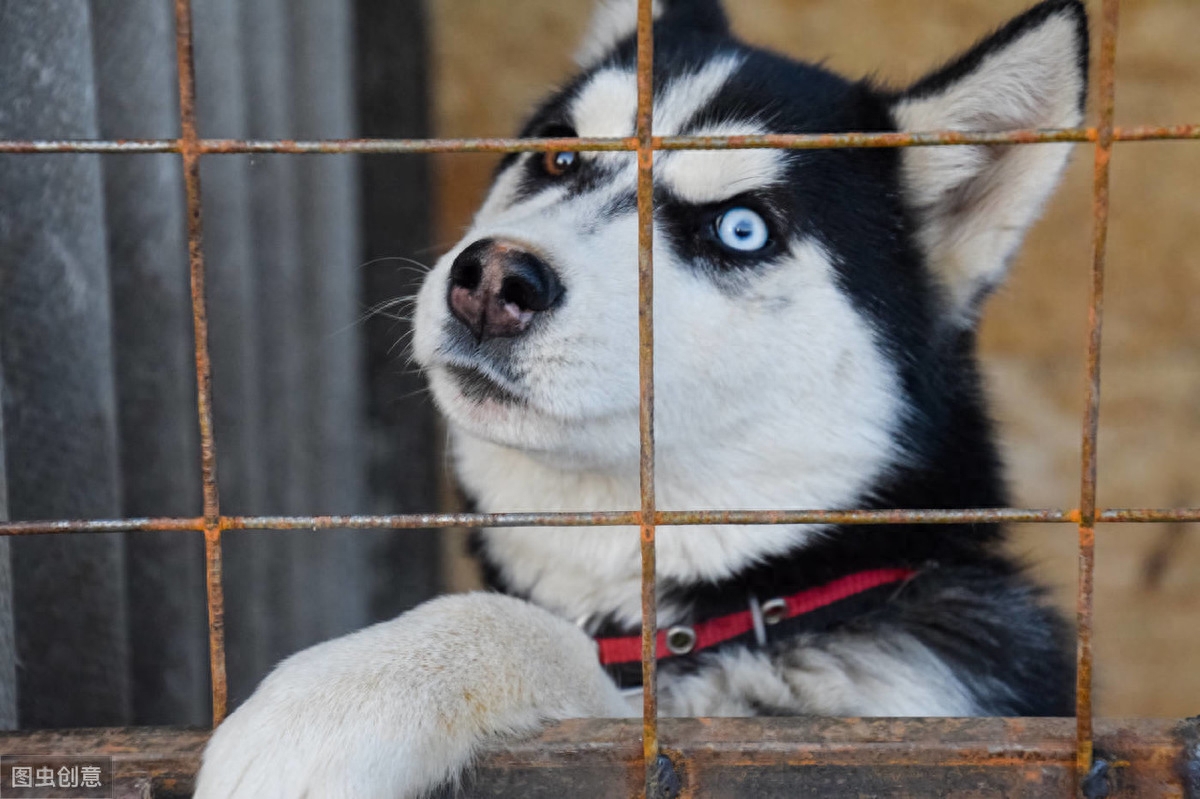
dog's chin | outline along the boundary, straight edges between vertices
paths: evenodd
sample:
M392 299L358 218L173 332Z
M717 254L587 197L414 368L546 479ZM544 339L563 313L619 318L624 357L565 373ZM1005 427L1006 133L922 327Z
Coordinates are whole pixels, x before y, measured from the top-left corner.
M572 467L600 465L617 461L637 452L637 421L636 408L632 413L588 419L567 419L542 410L518 388L504 385L480 370L469 367L439 365L426 368L426 374L439 409L457 432Z

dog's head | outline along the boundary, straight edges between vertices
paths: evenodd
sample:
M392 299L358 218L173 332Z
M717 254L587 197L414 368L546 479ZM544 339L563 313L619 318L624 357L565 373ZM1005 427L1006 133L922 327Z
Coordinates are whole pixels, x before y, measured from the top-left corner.
M702 471L715 450L741 468L781 470L798 492L786 501L793 506L832 506L853 500L887 469L929 457L960 394L974 389L969 347L980 304L993 287L1060 176L1070 144L951 146L895 149L676 151L654 153L654 295L657 440L662 470L686 461ZM419 296L414 347L440 405L458 434L535 454L568 468L623 469L635 463L638 449L636 158L632 152L521 154L506 157L468 233L429 273ZM655 2L654 131L658 136L950 129L976 131L1075 126L1081 118L1086 86L1087 28L1083 6L1075 0L1046 0L954 61L902 91L886 90L742 44L731 36L719 5L709 0ZM522 133L527 136L625 137L633 135L637 102L633 2L602 2L579 58L583 72L539 108Z

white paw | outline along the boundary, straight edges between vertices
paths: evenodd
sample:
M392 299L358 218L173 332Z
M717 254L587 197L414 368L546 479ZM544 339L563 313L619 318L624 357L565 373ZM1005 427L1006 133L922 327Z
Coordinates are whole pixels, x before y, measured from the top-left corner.
M619 693L598 665L592 642L572 624L528 603L495 594L466 594L435 599L398 618L305 650L284 661L214 734L205 751L194 799L297 799L402 799L421 795L459 774L481 742L492 737L534 733L546 719L625 714L626 710Z

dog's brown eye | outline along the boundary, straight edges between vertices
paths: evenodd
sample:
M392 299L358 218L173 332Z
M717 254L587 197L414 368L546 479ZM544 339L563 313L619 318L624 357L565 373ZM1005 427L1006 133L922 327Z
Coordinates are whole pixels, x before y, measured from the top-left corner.
M546 172L550 175L556 177L563 176L577 167L579 160L579 154L571 151L551 151L545 153L543 157L543 165Z

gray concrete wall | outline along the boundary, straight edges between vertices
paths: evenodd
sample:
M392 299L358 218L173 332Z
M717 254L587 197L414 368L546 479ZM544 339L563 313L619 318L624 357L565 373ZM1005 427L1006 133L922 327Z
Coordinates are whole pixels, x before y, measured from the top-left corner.
M171 155L142 155L101 159L110 279L123 515L130 516L192 516L201 514L198 438L180 159ZM209 711L202 538L198 535L147 532L129 536L126 543L127 592L134 724L204 724ZM105 138L170 137L178 135L178 110L171 6L156 0L93 0L91 7L99 134Z
M99 157L86 155L7 156L0 165L0 341L5 383L3 402L9 509L13 519L111 517L120 513L120 494L103 181ZM21 725L44 726L125 724L131 719L130 658L126 625L124 539L121 535L27 537L11 542ZM88 5L68 0L2 0L0 14L0 136L90 138L98 134Z
M5 730L15 729L17 725L16 670L16 656L14 635L10 551L8 538L0 538L0 729ZM0 520L7 520L7 486L5 472L3 413L0 411ZM0 398L4 393L3 368L0 362Z
M306 433L306 482L311 488L304 512L328 514L366 508L366 450L363 434L364 395L364 336L358 320L361 247L358 159L353 156L317 156L295 160L301 259L300 336L308 356L300 377L307 389L301 424ZM325 0L296 0L291 32L293 129L301 138L343 138L355 135L353 7L348 3L330 3ZM300 631L299 644L322 640L357 626L370 617L370 576L378 569L372 552L390 533L354 531L303 531L297 539L298 553L290 575L292 627ZM347 591L344 586L362 584L363 590Z
M437 470L443 466L436 454L435 414L422 378L405 364L411 327L406 319L412 307L404 303L383 314L372 315L360 325L366 340L367 401L366 434L368 508L377 513L417 512L438 506ZM427 156L386 155L361 158L359 165L362 204L361 307L414 296L424 270L419 266L436 258L432 228L435 195L432 189L431 159ZM425 4L411 0L355 0L358 85L359 130L363 136L418 137L431 135L429 81L431 76ZM439 589L437 533L415 531L389 535L380 541L372 583L372 614L379 619L393 616Z
M409 258L428 244L428 181L423 158L359 159L348 156L205 156L200 167L221 511L233 514L396 512L435 509L432 411L393 347L396 331L359 323L363 305L413 291L413 273L378 281L367 278L364 250ZM13 519L197 515L200 511L198 442L182 187L178 155L94 156L0 156L0 371L4 371L0 482ZM34 727L127 724L204 724L209 711L201 536L187 533L139 533L126 536L49 536L0 542L0 725ZM211 137L329 137L427 134L423 36L417 0L358 3L348 0L194 0L199 133ZM0 1L0 138L172 137L179 133L172 11L162 0ZM235 706L281 658L307 645L388 617L429 596L436 587L436 553L432 534L347 531L235 532L225 536L226 637L231 698Z

